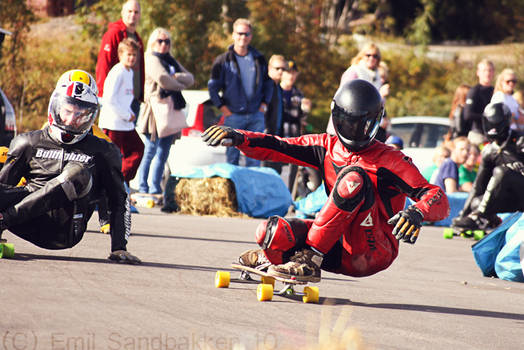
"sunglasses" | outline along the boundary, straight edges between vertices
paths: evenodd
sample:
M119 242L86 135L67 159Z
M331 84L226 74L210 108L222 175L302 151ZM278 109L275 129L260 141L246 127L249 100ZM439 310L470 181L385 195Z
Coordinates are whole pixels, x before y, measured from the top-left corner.
M517 80L516 79L512 79L510 80L506 80L505 83L507 84L511 83L516 84L517 82Z
M170 45L170 39L157 39L157 42L160 46L163 43L167 44L165 45Z
M380 58L379 57L379 55L375 54L367 54L364 56L368 57L372 57L376 59Z
M240 36L244 36L249 37L251 34L251 32L236 32L236 34Z

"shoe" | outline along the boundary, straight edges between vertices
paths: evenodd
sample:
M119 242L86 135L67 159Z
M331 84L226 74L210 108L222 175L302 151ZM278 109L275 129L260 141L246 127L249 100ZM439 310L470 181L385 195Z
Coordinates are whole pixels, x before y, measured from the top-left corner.
M264 254L262 249L252 249L244 252L240 255L238 260L241 265L253 268L262 271L266 271L271 264L271 263Z
M104 233L105 234L109 234L110 232L110 224L109 223L102 225L100 228L100 232Z
M494 228L500 225L502 221L496 214L494 214L487 216L479 212L474 212L465 217L460 217L453 219L453 226L465 229L474 230L485 230L490 228Z
M318 283L321 279L321 266L323 259L322 255L310 249L305 248L296 252L290 259L290 261L284 264L270 266L267 273L271 276L279 277L289 279L295 279L302 282L311 282Z

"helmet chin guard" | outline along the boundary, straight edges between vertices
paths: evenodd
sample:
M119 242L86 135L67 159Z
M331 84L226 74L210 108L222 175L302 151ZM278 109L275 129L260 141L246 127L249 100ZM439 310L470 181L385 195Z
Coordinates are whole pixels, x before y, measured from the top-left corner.
M384 113L383 101L377 89L370 83L364 80L357 79L349 82L340 87L334 97L331 108L331 114L335 130L338 137L342 144L350 151L359 151L368 146L375 137Z

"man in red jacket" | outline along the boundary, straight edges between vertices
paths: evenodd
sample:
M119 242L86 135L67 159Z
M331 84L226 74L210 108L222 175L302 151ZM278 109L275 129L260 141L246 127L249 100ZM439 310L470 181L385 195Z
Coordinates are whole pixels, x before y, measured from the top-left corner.
M334 96L331 113L336 135L318 134L287 138L212 125L203 135L203 140L211 146L223 145L236 147L248 156L259 159L292 163L320 170L329 196L327 201L314 220L306 220L274 216L261 223L257 229L256 238L261 249L247 251L240 256L240 263L254 268L265 269L272 275L304 281L319 282L322 270L353 276L368 276L385 269L393 262L398 253L398 240L413 244L417 238L423 221L437 221L445 218L449 213L449 204L446 196L440 188L427 182L409 158L402 153L374 139L384 113L382 98L376 88L367 81L357 79L344 84ZM417 202L404 210L406 196Z
M104 83L108 73L114 65L119 62L118 55L118 44L125 38L129 37L135 39L139 44L139 51L137 57L137 61L134 68L134 95L137 100L143 101L143 90L145 78L144 59L144 48L142 40L136 30L140 17L141 11L139 2L135 0L129 0L123 4L121 15L121 19L115 22L109 23L108 28L102 39L96 67L96 80L99 91L99 97L103 96Z

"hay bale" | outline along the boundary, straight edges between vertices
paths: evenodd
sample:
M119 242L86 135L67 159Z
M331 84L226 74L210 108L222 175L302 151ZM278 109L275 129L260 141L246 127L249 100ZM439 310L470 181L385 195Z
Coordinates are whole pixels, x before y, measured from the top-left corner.
M175 197L181 214L200 215L210 215L224 217L241 217L246 215L238 211L236 195L234 184L231 180L219 177L210 177L212 178L192 179L186 178L180 179L175 189Z

